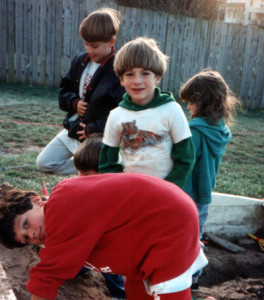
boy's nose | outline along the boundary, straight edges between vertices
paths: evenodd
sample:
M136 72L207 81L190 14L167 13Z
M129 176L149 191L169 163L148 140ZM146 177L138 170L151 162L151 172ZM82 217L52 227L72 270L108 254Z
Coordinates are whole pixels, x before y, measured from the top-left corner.
M141 76L139 75L135 75L134 80L135 83L140 83L141 81Z
M35 231L32 230L29 234L29 238L33 240L33 238L34 240L36 236Z

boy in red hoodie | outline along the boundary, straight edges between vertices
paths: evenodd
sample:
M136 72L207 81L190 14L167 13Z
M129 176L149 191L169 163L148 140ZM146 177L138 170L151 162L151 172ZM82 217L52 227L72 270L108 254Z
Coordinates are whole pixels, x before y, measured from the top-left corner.
M10 248L31 244L46 244L40 252L41 262L30 271L30 279L26 287L32 294L32 300L54 299L60 286L66 280L74 277L84 265L95 271L126 275L125 289L128 300L149 300L153 299L168 300L191 300L190 286L193 274L207 263L199 244L199 231L197 210L191 198L175 185L158 178L147 175L125 173L127 174L108 174L77 177L63 180L53 189L48 201L44 201L37 193L15 189L3 190L0 194L0 241L6 246Z

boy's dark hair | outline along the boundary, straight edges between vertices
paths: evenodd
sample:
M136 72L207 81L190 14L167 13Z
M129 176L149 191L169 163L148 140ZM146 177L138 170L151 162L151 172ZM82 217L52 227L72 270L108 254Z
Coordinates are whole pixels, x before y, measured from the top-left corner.
M224 118L227 124L232 121L232 113L240 103L239 99L232 93L224 79L219 72L208 69L204 69L204 70L190 78L182 87L180 90L180 97L184 103L185 102L195 103L196 107L196 111L192 118L201 117L206 118L209 123L215 125L219 122L221 118Z
M74 155L74 164L77 170L80 171L85 172L91 170L98 172L99 172L99 159L101 147L102 143L103 133L95 133L90 135L88 139L87 139L81 144L77 150Z
M102 8L98 10L93 12L86 17L82 22L79 28L79 33L80 37L84 39L87 42L109 42L113 38L115 38L118 32L120 22L119 18L120 14L119 12L111 8Z
M114 62L114 70L118 77L122 77L125 72L133 68L137 68L137 67L152 71L156 75L163 76L164 72L166 71L168 58L159 48L155 40L151 38L143 37L139 37L122 46L120 50L117 53Z
M0 187L0 242L8 248L22 247L26 244L19 243L14 240L15 236L14 229L14 221L16 216L20 215L33 208L31 200L31 196L38 196L42 197L33 191L26 191L18 189L12 186L7 183L3 183Z

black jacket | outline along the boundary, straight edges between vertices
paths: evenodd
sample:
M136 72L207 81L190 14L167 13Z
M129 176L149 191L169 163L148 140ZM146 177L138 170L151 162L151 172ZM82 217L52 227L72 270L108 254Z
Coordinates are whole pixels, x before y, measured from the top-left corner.
M81 122L87 124L86 128L89 130L85 133L88 135L95 132L103 132L108 115L111 110L115 108L122 99L122 97L125 92L124 88L120 85L120 81L113 69L113 65L115 54L113 51L98 68L94 74L90 82L84 99L89 105L84 117L81 117ZM79 89L80 79L83 72L90 60L86 52L85 54L73 58L69 72L62 78L59 93L59 107L64 111L68 112L66 119L64 121L64 127L69 130L69 136L78 139L78 135L74 135L73 131L83 130L83 128L78 125L75 129L70 126L66 120L76 113L77 104L80 98L79 93Z

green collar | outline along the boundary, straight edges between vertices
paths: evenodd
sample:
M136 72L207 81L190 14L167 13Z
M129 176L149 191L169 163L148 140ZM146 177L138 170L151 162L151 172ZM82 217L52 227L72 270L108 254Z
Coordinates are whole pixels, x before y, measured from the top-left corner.
M133 102L131 99L130 95L127 93L126 92L123 96L123 100L119 103L119 106L134 111L138 111L153 108L166 104L166 103L175 101L175 100L171 92L165 92L160 90L160 88L156 87L155 90L155 95L153 99L148 104L144 105L139 105Z

